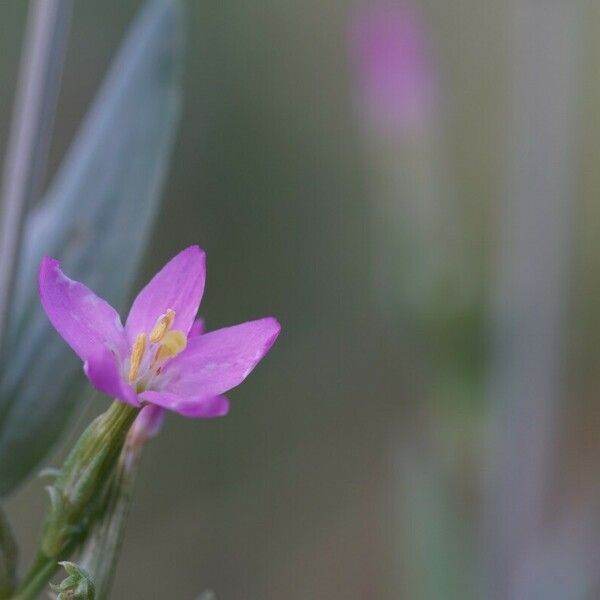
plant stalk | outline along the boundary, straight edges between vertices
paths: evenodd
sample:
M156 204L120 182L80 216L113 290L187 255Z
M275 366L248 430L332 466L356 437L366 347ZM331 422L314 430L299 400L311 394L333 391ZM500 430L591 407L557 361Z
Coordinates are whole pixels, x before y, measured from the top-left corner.
M43 179L66 49L72 4L72 0L32 0L29 10L13 115L3 174L0 215L0 349L3 342L6 322L10 308L11 296L21 243L25 214L39 193Z
M93 421L83 433L68 456L53 485L47 488L50 495L51 505L46 517L37 557L28 574L20 586L13 600L25 600L35 597L49 581L58 567L59 561L67 559L70 555L86 538L102 504L110 485L130 427L140 410L116 399L108 410Z

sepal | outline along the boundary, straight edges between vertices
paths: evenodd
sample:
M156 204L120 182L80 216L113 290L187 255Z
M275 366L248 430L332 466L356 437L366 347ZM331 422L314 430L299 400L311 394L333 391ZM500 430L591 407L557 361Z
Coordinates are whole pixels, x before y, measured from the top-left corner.
M58 585L50 585L52 591L57 594L57 600L95 600L96 596L94 583L90 574L83 568L72 562L65 561L58 563L63 566L68 576Z

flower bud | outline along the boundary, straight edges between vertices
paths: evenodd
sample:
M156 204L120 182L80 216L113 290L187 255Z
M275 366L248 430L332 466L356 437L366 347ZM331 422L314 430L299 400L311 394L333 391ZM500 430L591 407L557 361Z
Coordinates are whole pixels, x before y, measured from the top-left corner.
M351 57L366 120L380 133L396 135L421 128L431 117L436 98L435 71L429 45L429 40L422 16L417 6L408 1L398 3L370 3L359 7L353 14L350 30L350 45Z
M51 584L51 590L57 594L57 600L94 600L96 596L94 583L88 572L74 563L65 561L59 563L66 571L68 575L58 586Z
M116 400L108 410L93 421L82 435L68 457L54 484L47 488L50 497L51 505L45 524L41 545L41 552L48 557L59 556L80 534L97 509L122 449L127 433L139 410L139 409Z
M161 430L165 415L165 410L159 406L153 405L147 405L141 409L132 426L130 431L129 438L130 443L139 444L144 444L147 440L156 436Z

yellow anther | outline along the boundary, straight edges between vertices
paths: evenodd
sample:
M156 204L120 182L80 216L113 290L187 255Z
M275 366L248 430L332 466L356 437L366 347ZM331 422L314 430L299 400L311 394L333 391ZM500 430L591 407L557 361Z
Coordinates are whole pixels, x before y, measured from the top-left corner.
M167 309L166 313L160 316L150 334L149 338L151 343L156 343L161 341L165 335L170 329L175 319L175 311L171 309Z
M181 331L177 330L173 330L165 333L162 339L162 343L157 351L153 362L156 364L160 363L166 359L174 357L184 350L187 344L187 336Z
M146 349L147 339L144 333L137 334L137 336L132 348L130 360L130 367L128 377L130 382L135 381L138 375L139 369Z

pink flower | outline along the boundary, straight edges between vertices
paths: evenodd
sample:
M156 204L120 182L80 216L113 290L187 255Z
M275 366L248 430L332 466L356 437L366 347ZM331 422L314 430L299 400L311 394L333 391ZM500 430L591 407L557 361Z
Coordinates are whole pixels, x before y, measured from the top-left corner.
M354 12L350 30L350 47L353 64L366 115L372 124L383 132L400 133L421 126L430 119L435 99L435 74L425 27L417 7L409 3L374 2L365 4Z
M161 426L163 409L174 411L188 417L207 418L225 415L229 409L229 401L222 395L242 382L273 345L280 331L280 325L275 318L265 318L203 334L201 321L194 321L203 294L205 279L205 254L198 246L191 246L178 254L147 284L134 301L124 327L116 310L82 284L66 277L55 259L46 256L41 262L38 281L41 302L51 323L84 363L84 372L95 388L133 406L144 407L138 418L147 435L151 436Z

